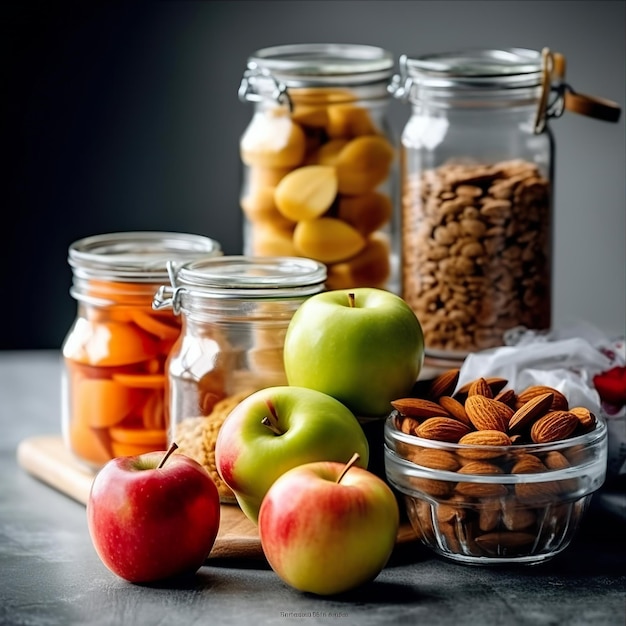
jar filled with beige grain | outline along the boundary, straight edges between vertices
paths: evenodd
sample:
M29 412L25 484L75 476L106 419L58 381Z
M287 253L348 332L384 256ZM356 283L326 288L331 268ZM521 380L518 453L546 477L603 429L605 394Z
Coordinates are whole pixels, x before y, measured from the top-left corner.
M153 305L157 310L170 309L181 319L182 331L177 341L170 351L167 364L167 426L168 440L177 444L179 453L187 454L205 467L216 483L222 502L235 502L234 495L217 473L215 461L215 443L219 429L231 410L248 395L262 388L287 384L283 361L283 345L288 325L297 308L309 297L323 290L326 273L324 265L314 260L294 257L264 257L225 256L185 264L170 272L170 285L163 285L156 294Z
M253 256L289 255L315 259L327 266L327 288L378 287L398 291L396 148L387 115L391 97L388 89L394 66L393 56L388 51L373 46L345 44L293 44L260 49L250 56L240 87L239 98L254 105L253 115L240 140L240 154L243 167L243 182L240 199L244 220L244 253Z
M565 108L614 122L620 111L613 103L576 95L564 81L565 64L562 55L523 49L480 50L400 58L400 71L392 88L397 98L410 102L412 112L401 134L401 294L420 319L425 338L427 360L433 363L458 362L472 352L504 345L508 334L521 327L540 331L550 329L552 319L553 211L554 141L546 120L561 115Z

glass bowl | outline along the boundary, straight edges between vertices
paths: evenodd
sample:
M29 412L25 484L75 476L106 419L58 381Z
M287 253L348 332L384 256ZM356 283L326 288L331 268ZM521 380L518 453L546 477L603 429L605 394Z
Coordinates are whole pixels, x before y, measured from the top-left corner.
M550 559L565 549L572 540L593 494L604 483L607 461L607 425L599 418L595 429L583 435L547 444L516 444L504 446L483 446L447 443L404 433L399 428L399 415L395 410L386 419L384 429L384 461L387 480L403 497L409 521L422 542L440 555L461 563L479 565L516 564L536 564Z

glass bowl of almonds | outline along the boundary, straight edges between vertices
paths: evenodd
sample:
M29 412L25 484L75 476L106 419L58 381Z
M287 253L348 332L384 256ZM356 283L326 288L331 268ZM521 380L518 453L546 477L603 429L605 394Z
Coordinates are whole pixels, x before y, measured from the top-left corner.
M426 383L417 383L415 397L401 398L391 403L394 409L386 420L384 430L385 471L388 481L403 497L409 522L422 542L439 554L461 563L479 565L516 564L536 564L551 559L570 544L593 494L604 483L607 461L607 425L586 407L570 406L565 394L549 386L537 385L521 390L507 388L508 380L500 378L479 378L457 389L458 370L451 370Z

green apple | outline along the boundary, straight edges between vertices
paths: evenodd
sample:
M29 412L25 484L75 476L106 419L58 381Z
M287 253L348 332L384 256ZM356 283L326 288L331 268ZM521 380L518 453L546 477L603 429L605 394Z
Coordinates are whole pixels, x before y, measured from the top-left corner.
M284 363L288 384L317 390L334 397L344 404L358 417L380 417L390 413L391 401L408 395L416 381L422 366L424 357L424 342L422 328L414 312L402 298L388 291L372 288L359 288L351 290L335 290L317 294L304 301L290 321L284 344Z
M293 386L276 386L263 389L248 396L229 413L221 427L215 445L216 468L222 479L229 486L246 516L256 523L261 502L267 491L277 478L293 467L315 461L334 461L346 463L355 450L361 456L360 465L366 469L369 458L369 443L361 426L351 411L337 400L321 392Z
M315 462L291 469L275 481L264 498L259 514L258 527L263 551L271 567L284 582L301 591L325 596L348 591L374 579L386 565L395 545L399 523L399 508L394 494L384 481L365 469L335 462Z

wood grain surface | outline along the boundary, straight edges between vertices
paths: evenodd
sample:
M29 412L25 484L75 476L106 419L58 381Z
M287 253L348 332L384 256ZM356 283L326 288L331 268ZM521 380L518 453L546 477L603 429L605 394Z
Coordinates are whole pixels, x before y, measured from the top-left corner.
M41 435L27 438L21 441L17 449L17 459L20 466L30 474L51 487L85 505L87 501L91 485L95 475L93 471L80 464L66 448L60 436L52 435ZM209 558L231 558L264 559L256 525L248 519L236 505L222 504L220 527L215 543ZM398 544L415 541L416 537L410 525L402 524L398 533Z

